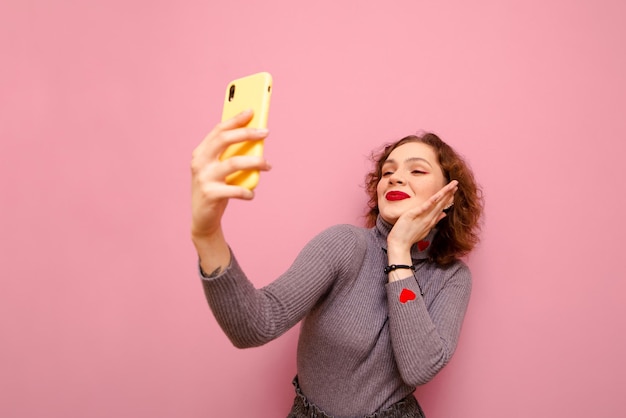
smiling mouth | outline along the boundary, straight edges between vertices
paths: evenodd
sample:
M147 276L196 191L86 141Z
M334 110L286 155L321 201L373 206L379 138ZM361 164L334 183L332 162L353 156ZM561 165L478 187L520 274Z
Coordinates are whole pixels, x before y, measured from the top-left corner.
M410 198L411 197L407 194L403 192L399 191L389 191L385 196L385 198L389 201L395 201L402 200Z

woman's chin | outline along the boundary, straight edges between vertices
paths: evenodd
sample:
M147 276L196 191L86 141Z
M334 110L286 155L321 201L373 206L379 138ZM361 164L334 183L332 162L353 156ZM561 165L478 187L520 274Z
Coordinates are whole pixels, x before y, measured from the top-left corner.
M388 223L392 225L394 225L397 221L400 215L399 214L387 213L380 213L381 218Z

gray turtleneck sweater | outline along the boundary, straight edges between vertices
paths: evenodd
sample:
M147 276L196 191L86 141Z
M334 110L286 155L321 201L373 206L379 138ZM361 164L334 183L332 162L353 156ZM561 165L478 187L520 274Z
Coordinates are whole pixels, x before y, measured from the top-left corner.
M389 283L383 269L387 265L386 238L392 226L379 217L374 228L366 229L348 225L337 225L322 232L307 244L287 271L266 287L256 290L233 257L231 265L215 278L203 278L203 285L207 300L219 324L235 346L242 348L262 345L277 337L302 320L297 353L297 373L302 392L309 400L330 415L341 417L363 416L389 406L413 392L416 386L428 382L448 363L455 349L470 296L471 278L469 268L460 260L443 268L428 260L428 248L413 246L412 256L416 269L413 277ZM415 295L414 299L406 301L406 295Z

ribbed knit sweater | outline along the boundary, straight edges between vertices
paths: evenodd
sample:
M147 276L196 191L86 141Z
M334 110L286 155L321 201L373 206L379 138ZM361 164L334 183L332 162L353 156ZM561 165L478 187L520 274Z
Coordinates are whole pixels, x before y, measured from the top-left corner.
M387 265L386 238L392 226L379 217L375 227L368 229L347 225L339 225L326 229L307 244L287 271L266 287L257 290L243 272L233 255L231 265L215 278L203 279L203 286L209 304L219 324L235 346L242 348L262 345L279 336L302 320L297 352L297 370L300 387L308 400L334 417L359 417L389 406L413 392L416 386L428 382L448 363L455 349L470 296L471 278L469 268L461 261L442 267L428 260L428 249L413 247L411 253L416 270L409 278L389 283L383 269ZM416 295L412 301L399 296L403 293Z

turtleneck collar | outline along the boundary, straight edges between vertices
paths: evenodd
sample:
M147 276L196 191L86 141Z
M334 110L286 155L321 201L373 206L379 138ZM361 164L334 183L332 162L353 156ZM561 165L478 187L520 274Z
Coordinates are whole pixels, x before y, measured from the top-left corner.
M425 238L412 246L411 251L411 256L413 260L429 259L429 254L430 246L437 232L437 228L433 228ZM393 225L384 220L379 214L376 221L375 229L381 237L383 241L382 248L386 253L387 250L387 237L393 226Z

